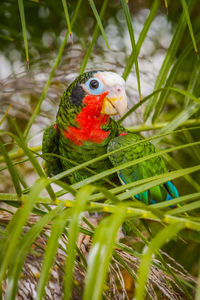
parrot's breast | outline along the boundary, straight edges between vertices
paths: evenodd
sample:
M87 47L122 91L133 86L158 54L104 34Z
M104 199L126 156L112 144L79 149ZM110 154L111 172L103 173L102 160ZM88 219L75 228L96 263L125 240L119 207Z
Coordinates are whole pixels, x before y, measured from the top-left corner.
M102 143L109 135L111 131L106 131L101 128L104 125L108 124L109 118L109 116L104 116L96 118L90 118L87 116L82 115L82 111L77 117L75 121L77 122L78 126L79 127L71 126L70 126L65 129L63 129L63 136L73 142L73 144L80 146L85 142L92 142L96 144Z
M93 119L91 123L89 121L88 130L91 128L91 130L89 133L84 131L84 128L80 128L72 127L65 133L61 127L59 130L59 152L60 156L68 160L62 159L60 160L64 171L74 166L72 162L76 162L76 164L81 164L85 162L107 153L107 146L111 139L118 135L118 124L111 118L107 118L105 119L101 118L95 121L96 126ZM109 159L106 156L105 158L89 165L89 169L98 172L110 169L112 165ZM69 179L70 183L74 183L89 177L94 174L84 168L73 173ZM104 124L104 128L100 128L101 124ZM75 136L72 136L74 132Z
M96 144L100 144L109 136L110 132L109 130L103 130L102 127L109 123L109 115L101 115L102 103L105 96L106 95L102 94L98 98L90 95L85 98L83 102L84 106L80 112L76 115L76 119L74 120L77 125L75 126L69 126L63 129L63 136L73 142L73 144L80 146L85 142L92 142Z

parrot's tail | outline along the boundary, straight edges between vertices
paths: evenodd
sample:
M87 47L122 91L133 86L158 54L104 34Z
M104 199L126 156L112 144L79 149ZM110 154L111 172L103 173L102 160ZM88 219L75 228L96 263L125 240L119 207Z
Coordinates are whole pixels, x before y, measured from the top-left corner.
M164 185L167 190L168 191L166 200L170 200L174 198L178 198L179 196L178 190L177 189L174 184L170 181L169 181L164 184Z
M177 189L174 184L170 181L168 181L161 186L157 186L134 196L136 199L141 201L147 204L153 204L157 203L161 201L165 201L180 197ZM165 192L162 191L165 190Z

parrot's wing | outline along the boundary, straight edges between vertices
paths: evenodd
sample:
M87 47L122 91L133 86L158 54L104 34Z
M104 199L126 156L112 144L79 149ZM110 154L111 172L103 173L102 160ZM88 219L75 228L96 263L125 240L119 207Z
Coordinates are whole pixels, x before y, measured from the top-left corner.
M137 143L142 140L138 135L130 133L124 133L119 136L115 138L110 141L108 146L107 151L110 152L125 146L132 145L125 149L115 153L109 156L110 160L114 166L141 158L156 152L154 145L148 142ZM122 183L126 184L129 183L167 172L163 159L159 156L146 160L140 163L127 168L123 169L118 172L118 175ZM164 184L157 186L151 188L151 189L139 194L135 196L135 198L147 204L151 204L178 197L178 192L176 188L171 181L169 181Z
M45 161L45 170L46 174L50 177L59 173L63 170L62 167L61 163L59 158L54 155L59 155L59 134L56 125L52 125L47 128L46 129L43 136L42 148L43 158Z

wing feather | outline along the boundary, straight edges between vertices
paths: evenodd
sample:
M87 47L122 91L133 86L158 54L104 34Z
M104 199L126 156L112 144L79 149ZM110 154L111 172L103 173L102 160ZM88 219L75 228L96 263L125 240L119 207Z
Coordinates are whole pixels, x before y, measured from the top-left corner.
M110 141L107 150L109 152L120 148L127 145L130 145L130 147L124 150L118 152L109 156L110 160L114 166L117 166L124 163L144 157L148 155L156 152L154 145L149 142L145 142L139 143L138 142L143 140L137 135L132 133L127 133L114 138ZM147 178L167 172L164 161L163 161L162 157L159 156L146 160L140 163L127 168L123 169L118 172L118 175L121 181L125 184L133 182L139 180ZM169 181L164 184L157 186L153 187L148 191L146 191L135 196L135 198L147 204L159 202L170 199L168 197L178 197L178 192L175 186Z

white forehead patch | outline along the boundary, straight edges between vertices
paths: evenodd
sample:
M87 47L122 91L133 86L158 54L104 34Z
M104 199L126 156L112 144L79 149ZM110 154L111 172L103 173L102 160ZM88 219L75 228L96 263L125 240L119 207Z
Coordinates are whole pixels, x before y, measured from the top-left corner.
M113 72L110 72L107 71L103 72L99 72L94 74L94 77L96 77L102 81L105 85L110 86L115 86L113 85L125 86L125 82L123 78L119 75Z

